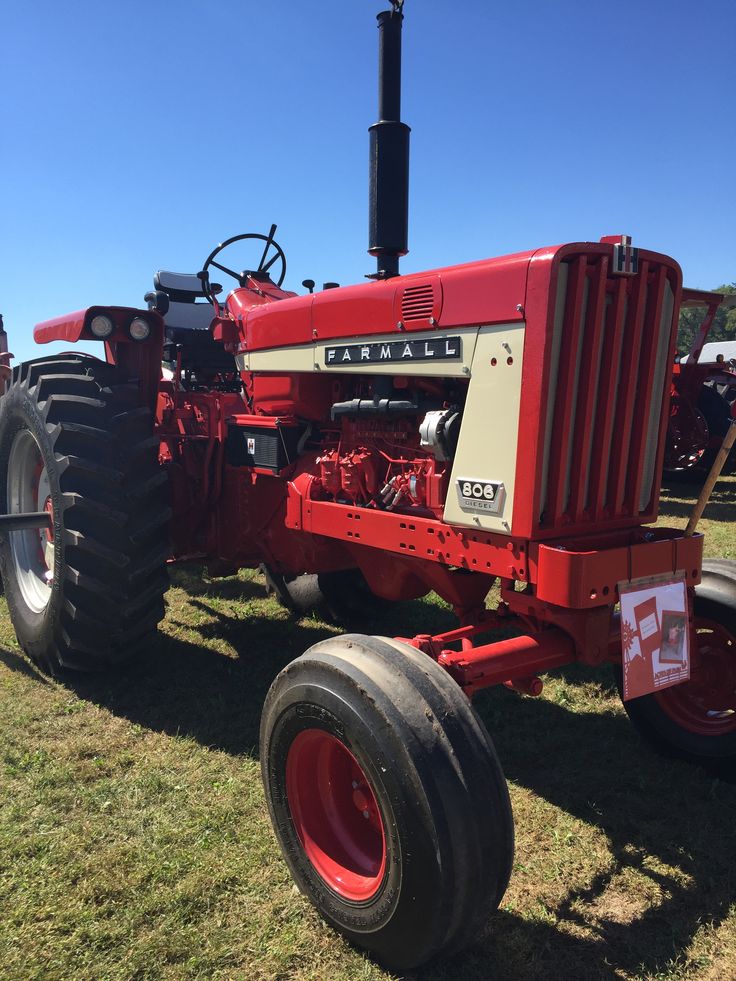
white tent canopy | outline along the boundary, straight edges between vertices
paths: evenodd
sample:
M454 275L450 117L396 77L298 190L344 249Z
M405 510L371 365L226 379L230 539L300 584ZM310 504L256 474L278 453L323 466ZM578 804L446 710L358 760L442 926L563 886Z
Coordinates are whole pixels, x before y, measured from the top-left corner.
M722 354L726 363L732 358L736 358L736 340L731 341L725 341L709 342L704 345L702 352L698 360L700 364L709 363L707 364L715 363L718 354ZM690 356L685 356L681 359L681 363L686 363Z

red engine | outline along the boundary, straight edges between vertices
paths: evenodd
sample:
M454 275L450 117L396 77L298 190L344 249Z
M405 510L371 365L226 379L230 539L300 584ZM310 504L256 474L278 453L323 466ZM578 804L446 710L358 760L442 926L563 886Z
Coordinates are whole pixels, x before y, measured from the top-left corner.
M426 448L421 448L419 429L414 421L404 418L392 420L359 420L345 418L340 429L325 440L324 449L316 460L320 473L313 493L320 498L359 505L370 505L389 511L418 507L430 517L440 512L444 501L448 468Z

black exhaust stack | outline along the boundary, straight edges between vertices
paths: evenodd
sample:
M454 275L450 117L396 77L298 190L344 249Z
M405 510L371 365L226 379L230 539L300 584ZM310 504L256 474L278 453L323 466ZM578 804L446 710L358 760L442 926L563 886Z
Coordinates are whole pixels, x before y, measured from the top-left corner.
M398 275L399 258L408 252L408 219L409 127L400 120L401 84L401 41L403 0L392 0L393 9L377 14L379 37L379 120L370 127L369 196L369 253L377 258L377 273L370 278L383 279Z

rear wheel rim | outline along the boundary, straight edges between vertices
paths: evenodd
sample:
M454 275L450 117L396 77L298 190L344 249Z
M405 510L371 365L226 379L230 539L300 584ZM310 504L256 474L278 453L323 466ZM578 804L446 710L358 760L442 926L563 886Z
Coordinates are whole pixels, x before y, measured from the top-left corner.
M370 901L380 890L386 868L386 842L383 819L371 784L355 757L340 740L322 729L308 729L299 733L289 748L286 766L286 790L292 821L307 858L322 880L343 899L354 902Z
M700 617L695 622L697 647L692 656L690 680L655 694L655 698L662 711L681 728L698 735L713 737L736 733L736 635L721 623Z
M24 602L35 613L42 613L50 602L54 570L54 526L48 529L23 529L9 532L8 539L16 580ZM15 436L8 459L6 488L9 514L25 513L45 510L53 515L51 492L48 474L39 445L30 431L21 429Z

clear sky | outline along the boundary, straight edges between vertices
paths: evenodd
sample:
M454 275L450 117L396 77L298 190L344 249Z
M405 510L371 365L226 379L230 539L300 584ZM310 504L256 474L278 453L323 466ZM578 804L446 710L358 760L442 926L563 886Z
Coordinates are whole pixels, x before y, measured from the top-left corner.
M34 356L31 331L35 322L96 303L140 305L156 268L195 272L216 242L242 231L266 231L274 221L289 264L285 286L301 291L302 278L353 283L376 267L367 253L367 127L377 118L375 14L388 5L378 0L260 0L141 0L4 3L0 39L0 305L16 356ZM625 231L641 246L669 253L682 263L686 284L706 289L736 279L734 73L732 48L736 33L735 0L575 0L464 0L405 0L403 118L412 127L409 254L401 263L405 272Z

